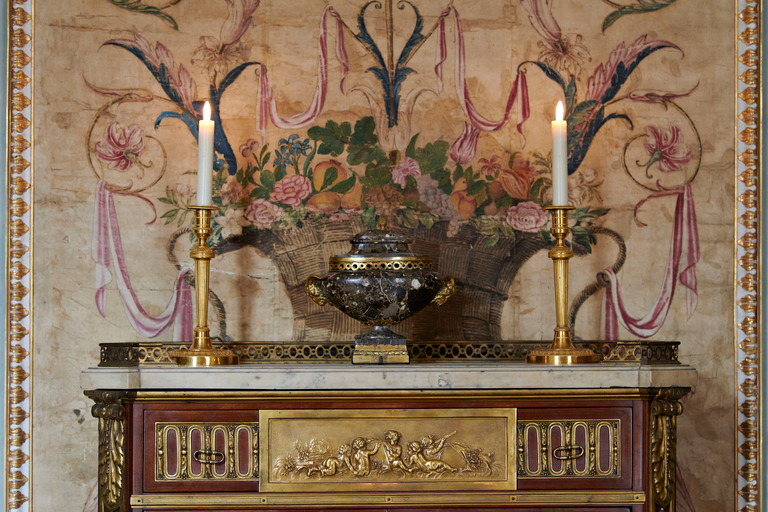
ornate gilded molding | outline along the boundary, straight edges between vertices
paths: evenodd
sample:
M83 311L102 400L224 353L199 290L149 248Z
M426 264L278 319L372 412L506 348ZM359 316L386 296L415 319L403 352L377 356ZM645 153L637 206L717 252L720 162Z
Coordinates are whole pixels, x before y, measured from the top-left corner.
M31 510L31 470L30 466L32 409L31 371L32 321L32 235L33 201L32 154L33 85L30 77L33 76L33 1L15 0L8 5L7 87L6 92L7 114L6 223L6 301L6 404L5 459L6 491L5 500L8 510Z
M127 396L127 392L98 390L85 392L95 403L92 409L92 415L99 421L98 479L99 512L127 512L126 463L125 410L123 399Z
M761 344L760 305L761 301L760 246L760 201L761 197L759 177L762 166L761 149L761 83L762 33L760 25L762 2L755 0L737 0L737 37L736 92L737 100L735 182L735 260L734 264L735 280L734 302L736 327L735 334L735 369L736 373L735 394L737 411L735 415L736 481L735 498L736 510L745 512L760 509L760 489L757 484L760 480L761 457L760 450L760 430L757 426L761 413L760 359L758 355Z
M674 511L674 505L676 480L675 476L676 468L676 446L677 436L676 417L682 413L683 407L679 400L689 392L691 388L666 388L658 391L655 395L651 404L650 457L652 476L651 496L652 510L662 512Z
M486 362L491 361L524 362L529 352L538 348L547 348L550 344L543 341L510 341L458 342L425 342L408 344L408 349L411 362ZM355 347L354 343L239 342L229 342L221 345L234 351L240 357L240 364L275 363L283 362L320 363L341 363L350 362ZM578 347L587 347L603 355L603 364L680 364L678 357L679 342L653 342L641 341L619 342L577 342L573 344ZM137 343L100 343L100 367L123 367L176 365L168 353L183 345L170 342L141 342Z

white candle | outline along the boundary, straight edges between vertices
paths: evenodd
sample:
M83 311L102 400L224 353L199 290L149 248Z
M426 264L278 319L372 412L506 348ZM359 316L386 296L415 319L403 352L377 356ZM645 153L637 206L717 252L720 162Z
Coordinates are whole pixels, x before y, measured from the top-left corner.
M556 110L556 120L551 123L553 141L552 154L552 174L553 206L568 206L567 147L567 121L563 120L563 107L562 102L558 102Z
M198 146L197 196L197 206L212 206L212 179L213 157L214 127L214 121L210 120L211 114L209 103L206 101L203 111L203 119L199 123Z

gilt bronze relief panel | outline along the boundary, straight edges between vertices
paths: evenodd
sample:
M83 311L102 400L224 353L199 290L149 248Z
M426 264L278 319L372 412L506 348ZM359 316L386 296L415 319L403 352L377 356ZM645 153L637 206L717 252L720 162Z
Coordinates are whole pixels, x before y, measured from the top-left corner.
M375 489L421 490L516 490L516 410L509 408L475 409L386 409L330 410L260 410L260 491L273 492L299 491L304 492L349 491L370 490L375 483Z

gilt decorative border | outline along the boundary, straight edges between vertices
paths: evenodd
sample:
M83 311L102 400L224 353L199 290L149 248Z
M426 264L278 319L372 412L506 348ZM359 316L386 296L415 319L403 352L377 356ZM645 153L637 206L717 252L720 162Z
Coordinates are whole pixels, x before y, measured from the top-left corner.
M6 315L5 449L6 503L8 510L31 511L31 483L32 363L33 327L32 323L33 187L33 72L34 0L10 0L8 6L7 124L6 215ZM760 376L760 238L759 234L760 196L758 177L761 166L761 148L760 111L762 106L760 61L762 53L761 26L762 0L736 0L735 5L737 91L735 101L738 118L735 123L737 150L735 198L735 287L734 298L736 387L736 499L738 512L760 510L761 436L758 419L761 413Z
M411 343L407 346L411 363L438 362L511 362L524 363L528 354L534 350L547 348L552 344L547 341L522 341L493 340L484 342L440 341ZM299 342L227 342L220 346L237 353L241 365L264 363L350 363L355 343L331 342L311 343ZM603 356L602 363L611 364L657 365L680 364L678 357L679 342L617 341L577 341L573 344L579 348L588 348ZM136 343L100 343L100 367L176 366L176 362L170 355L171 351L185 348L187 344L168 342L140 342Z
M6 223L6 308L5 327L6 331L5 436L6 505L8 510L31 510L32 439L31 435L32 413L32 318L33 168L33 83L34 39L33 4L32 0L11 0L8 4L8 50L7 93L6 198L7 202Z
M762 106L760 61L762 56L761 22L762 0L739 0L737 4L736 33L736 85L737 89L736 110L738 116L735 127L737 138L735 225L735 285L734 290L736 387L735 394L737 400L736 421L736 502L738 512L757 511L761 509L761 492L759 483L761 474L761 438L759 424L761 413L761 394L759 349L761 345L760 322L760 238L759 234L760 202L759 178L761 166L761 110Z

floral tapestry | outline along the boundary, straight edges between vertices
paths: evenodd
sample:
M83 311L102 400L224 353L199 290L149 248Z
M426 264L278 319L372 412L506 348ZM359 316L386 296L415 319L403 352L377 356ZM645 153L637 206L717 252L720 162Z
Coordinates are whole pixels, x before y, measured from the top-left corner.
M215 123L213 200L211 333L225 340L302 341L349 341L365 327L335 310L314 304L303 291L307 276L325 274L329 257L349 251L349 239L383 220L412 238L411 250L431 256L436 271L455 277L458 293L444 304L394 327L411 340L551 339L554 319L551 247L552 159L550 125L560 100L568 123L567 153L572 259L569 323L581 339L681 340L680 359L698 368L701 382L680 419L679 469L697 510L725 510L734 491L717 485L733 475L732 316L733 278L733 94L733 34L731 6L682 0L612 2L608 0L366 1L173 0L162 3L116 0L38 3L35 21L47 36L38 41L36 129L38 250L37 301L56 306L37 321L50 349L36 363L65 378L55 359L68 345L80 362L97 357L99 341L189 340L194 274L190 271L199 120L207 100ZM84 399L53 381L39 385L42 403L66 403L49 418L87 407ZM39 453L38 479L52 476L61 454ZM90 482L83 472L67 503L84 503ZM71 428L84 449L95 442L79 422ZM722 466L702 472L715 451ZM38 502L49 503L54 495L40 489ZM723 364L712 361L711 353L725 353ZM43 434L39 448L55 442ZM62 233L47 226L69 225Z

